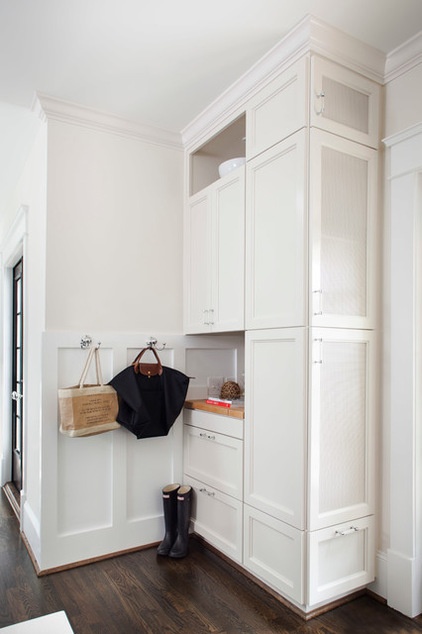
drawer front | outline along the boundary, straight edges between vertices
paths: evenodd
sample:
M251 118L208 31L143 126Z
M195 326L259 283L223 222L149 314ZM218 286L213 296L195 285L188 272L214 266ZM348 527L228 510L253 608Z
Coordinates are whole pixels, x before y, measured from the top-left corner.
M210 431L240 439L243 439L243 433L244 423L243 419L236 418L228 416L226 412L219 414L197 410L193 410L185 409L183 415L184 422L192 426L202 428Z
M243 490L243 442L237 439L203 429L184 425L184 472L188 475L197 479L222 492L242 500Z
M308 575L308 585L309 591L308 602L310 606L358 589L374 580L374 572L375 548L374 519L372 515L351 522L308 533L309 566Z
M215 547L235 561L242 564L242 538L243 530L242 503L234 498L226 495L217 490L195 479L185 476L185 483L191 485L194 491L192 510L191 525L194 531Z
M303 567L304 561L304 532L296 529L274 518L251 507L244 505L244 566L267 584L285 596L296 601L301 605L304 601Z

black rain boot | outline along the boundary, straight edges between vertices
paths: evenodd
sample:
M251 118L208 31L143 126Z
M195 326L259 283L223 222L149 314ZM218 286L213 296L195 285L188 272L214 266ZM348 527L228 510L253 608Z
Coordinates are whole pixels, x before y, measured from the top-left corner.
M182 485L177 492L177 537L169 553L169 556L175 558L181 558L186 556L188 552L189 528L191 514L192 492L192 487L187 485Z
M157 555L168 555L171 548L177 537L177 493L181 485L176 483L168 485L162 489L162 494L164 514L165 530L165 535L163 540L159 545L157 549Z

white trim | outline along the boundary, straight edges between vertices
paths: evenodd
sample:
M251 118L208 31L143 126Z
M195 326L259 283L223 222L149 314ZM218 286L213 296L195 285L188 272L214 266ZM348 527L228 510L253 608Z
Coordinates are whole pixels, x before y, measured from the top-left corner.
M175 149L182 150L181 138L180 134L127 120L116 115L51 97L42 93L37 93L33 104L32 109L41 118L45 117L49 120L75 125L122 136L141 140L150 143Z
M387 54L385 66L385 83L389 82L401 75L407 72L417 65L422 63L422 30L419 33L389 53Z
M422 123L419 123L395 134L385 138L381 141L388 147L390 147L397 144L407 140L419 134L422 134Z

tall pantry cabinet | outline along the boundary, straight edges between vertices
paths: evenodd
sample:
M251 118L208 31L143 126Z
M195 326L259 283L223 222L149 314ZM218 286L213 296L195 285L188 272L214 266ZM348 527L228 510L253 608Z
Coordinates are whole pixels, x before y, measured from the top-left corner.
M244 117L246 148L245 193L245 281L244 308L245 330L245 392L243 518L243 567L306 613L368 584L374 579L375 539L375 432L376 404L375 371L376 282L377 162L379 103L379 83L310 51L275 73L245 102Z

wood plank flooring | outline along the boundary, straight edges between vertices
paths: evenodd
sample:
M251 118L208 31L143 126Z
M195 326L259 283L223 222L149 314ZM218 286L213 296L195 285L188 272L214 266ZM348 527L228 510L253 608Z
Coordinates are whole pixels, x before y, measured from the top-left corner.
M409 619L366 595L325 614L306 622L217 556L206 549L196 540L192 539L190 553L187 558L179 560L156 556L155 549L149 549L38 578L20 536L17 520L1 490L0 503L0 628L64 609L76 634L204 634L406 634L422 632L422 618Z

